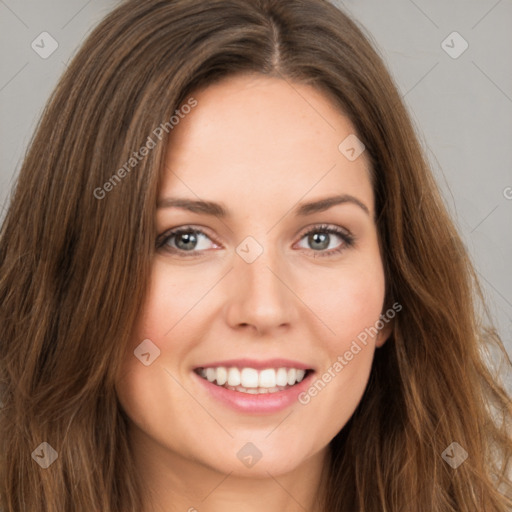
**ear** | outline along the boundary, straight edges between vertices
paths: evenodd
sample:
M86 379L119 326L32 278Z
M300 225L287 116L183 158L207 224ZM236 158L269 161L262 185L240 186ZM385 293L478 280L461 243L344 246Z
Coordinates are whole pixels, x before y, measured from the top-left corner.
M394 321L392 320L385 324L385 325L378 333L376 339L376 348L381 348L390 336L393 330Z

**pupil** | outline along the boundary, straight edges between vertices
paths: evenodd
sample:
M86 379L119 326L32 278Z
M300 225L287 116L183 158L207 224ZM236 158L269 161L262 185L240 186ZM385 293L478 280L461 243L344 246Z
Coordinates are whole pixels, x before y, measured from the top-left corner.
M177 238L176 245L180 248L187 250L185 249L192 249L196 242L197 244L197 239L196 234L192 233L182 233L178 235L178 240ZM180 246L180 242L181 240L185 240L184 245L183 243L181 248ZM186 245L186 244L190 244L191 245Z
M319 234L320 233L316 233L312 235L310 235L309 240L313 247L315 249L314 244L319 243L321 247L315 247L318 249L324 249L328 247L329 243L329 235L325 233Z

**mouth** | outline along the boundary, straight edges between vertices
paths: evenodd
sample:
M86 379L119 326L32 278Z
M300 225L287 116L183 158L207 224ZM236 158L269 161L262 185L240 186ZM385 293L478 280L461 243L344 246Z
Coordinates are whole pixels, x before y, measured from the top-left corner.
M212 384L222 388L241 393L256 395L279 393L293 388L299 384L311 374L314 370L310 369L291 367L282 367L257 369L252 367L239 366L210 366L194 368L194 371L198 376Z

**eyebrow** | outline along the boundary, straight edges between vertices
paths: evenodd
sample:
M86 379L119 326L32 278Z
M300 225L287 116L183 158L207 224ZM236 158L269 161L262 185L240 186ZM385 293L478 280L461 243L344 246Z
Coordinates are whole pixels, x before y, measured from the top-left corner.
M225 218L229 216L228 210L225 207L218 203L202 200L193 200L185 198L165 198L157 202L157 209L174 207L187 210L196 213L210 215L218 217ZM295 208L294 213L298 216L305 216L320 212L325 211L336 205L345 204L354 204L360 208L368 215L371 215L368 208L362 201L351 195L343 194L324 198L314 201L301 204Z

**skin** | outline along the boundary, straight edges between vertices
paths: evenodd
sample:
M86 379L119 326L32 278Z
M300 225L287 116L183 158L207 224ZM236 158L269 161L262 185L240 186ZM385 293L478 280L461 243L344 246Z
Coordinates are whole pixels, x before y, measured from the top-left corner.
M280 357L306 362L321 376L345 352L360 333L377 322L383 310L385 281L374 216L374 200L365 153L351 162L338 149L339 143L356 130L323 93L311 87L259 75L238 75L194 93L199 104L173 129L158 198L181 197L221 202L231 215L224 219L173 207L158 209L156 224L158 234L183 226L201 227L207 236L199 235L195 258L183 257L161 248L155 251L147 297L133 334L132 344L124 362L124 377L116 384L120 401L130 420L130 439L142 482L148 493L147 511L262 511L318 510L314 494L321 488L321 471L327 459L329 441L344 427L358 405L367 384L374 352L389 336L388 326L367 344L306 406L298 402L278 413L252 414L235 412L212 398L191 371L202 363L235 358L266 359ZM321 257L320 253L345 244L339 236L331 234L328 249L321 249L301 233L318 224L337 225L356 236L355 244L340 253ZM301 218L292 212L296 205L336 194L351 194L368 207L369 215L355 204L345 203ZM264 252L250 265L234 251L247 236L255 238ZM160 356L146 367L132 353L143 339L149 339L161 350ZM236 457L238 450L250 440L262 452L262 458L249 469ZM167 244L176 248L179 236Z

